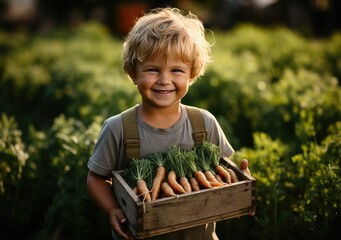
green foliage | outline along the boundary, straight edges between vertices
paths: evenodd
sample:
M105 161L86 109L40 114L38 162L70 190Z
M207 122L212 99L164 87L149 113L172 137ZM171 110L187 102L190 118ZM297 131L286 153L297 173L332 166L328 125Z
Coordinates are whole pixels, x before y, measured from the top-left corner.
M341 33L336 33L328 39L307 39L285 28L268 29L249 25L241 25L228 32L215 32L214 61L209 67L207 73L192 86L183 102L208 109L216 116L236 152L233 158L238 164L242 158L247 158L252 175L257 179L257 216L225 221L218 223L218 234L223 239L266 239L270 237L276 239L311 239L332 238L337 235L337 224L340 220L341 198L340 166L341 162L341 92L340 88L341 68ZM90 23L72 31L58 30L44 34L12 33L0 32L0 159L0 224L4 238L57 239L110 239L110 227L107 220L89 198L85 186L87 170L86 164L98 135L103 120L139 102L139 95L134 86L123 72L121 60L122 40L114 39L102 25Z
M194 84L186 99L186 103L195 104L208 109L216 115L221 122L231 141L235 147L252 146L252 133L256 131L266 132L272 137L292 142L293 147L298 146L306 140L303 132L296 142L295 131L299 131L302 124L297 120L309 116L316 126L316 136L320 142L325 136L326 130L330 123L341 117L341 112L334 109L340 109L339 71L337 67L333 67L334 61L341 52L340 44L336 40L328 41L307 40L292 32L282 28L269 30L247 26L242 26L229 33L216 33L216 45L213 52L215 62L209 68L207 74ZM211 89L214 94L214 99L207 93L207 89ZM339 34L335 34L332 39L338 39ZM324 46L329 46L330 51Z
M44 239L48 236L55 234L73 239L95 237L91 227L92 223L87 220L96 217L95 213L87 211L92 208L91 203L86 190L85 180L87 173L86 163L93 147L100 128L100 124L96 122L87 127L81 122L75 119L67 119L63 116L59 116L55 121L48 135L51 136L50 148L54 153L50 163L54 171L56 188L53 197L51 205L46 212L43 228L36 237ZM74 228L74 223L77 223L78 228Z
M0 160L1 158L0 167L0 196L6 192L6 187L14 187L19 184L19 182L22 176L23 169L27 160L29 156L25 149L25 146L22 140L22 132L19 130L14 118L9 118L4 112L1 116L0 127Z
M258 132L253 135L255 147L251 149L243 148L232 158L236 160L243 158L249 159L249 161L251 172L257 181L256 183L257 189L256 188L257 198L257 213L255 218L260 226L259 227L259 234L266 236L271 235L275 238L279 238L278 234L281 232L280 227L286 227L280 218L281 205L286 204L287 191L290 191L290 185L287 181L285 174L288 170L288 166L283 159L287 150L287 146L279 140L273 140L265 133ZM272 224L272 228L268 227ZM283 219L286 221L290 219Z
M320 145L315 142L308 142L302 146L302 152L291 157L286 155L287 150L287 146L278 140L273 140L264 133L260 133L254 134L255 147L253 149L245 148L240 150L234 157L238 159L244 158L251 159L250 166L252 170L252 174L257 180L257 214L255 218L257 222L258 232L261 234L259 238L263 239L270 235L278 239L285 239L294 236L300 236L305 239L319 239L327 236L332 237L336 224L340 219L341 201L341 182L340 178L341 152L340 130L341 124L338 122L330 127L329 135ZM295 219L295 227L293 227L291 221ZM274 226L269 229L269 225Z
M120 59L121 49L121 43L109 37L108 32L100 26L95 24L90 24L81 28L76 32L59 32L35 36L25 36L23 40L19 39L23 44L18 46L14 45L13 50L0 59L1 65L0 70L1 74L0 83L1 94L0 101L8 103L0 107L1 111L9 112L18 118L20 112L20 124L26 124L33 121L40 130L42 124L51 125L53 119L61 113L83 119L90 123L96 115L108 116L113 113L119 112L132 105L136 100L137 93L133 90L133 85L122 72ZM7 39L0 37L0 45L8 46L12 36L8 34Z
M331 230L336 229L336 222L340 220L341 216L341 180L340 176L341 170L341 140L340 136L341 130L341 122L337 122L336 124L331 126L328 137L319 145L312 143L306 145L302 145L302 153L293 156L292 160L295 165L296 171L292 172L302 181L300 188L302 195L299 202L294 205L294 211L298 213L298 220L309 224L309 229L313 229L314 238L322 238L326 236L332 237ZM307 229L302 230L307 232Z
M18 128L17 124L14 118L10 117L3 113L0 120L0 213L1 219L7 215L7 219L12 219L16 213L16 208L19 204L20 198L19 194L22 187L22 181L24 168L29 155L22 140L22 132ZM1 226L6 227L2 219L0 222Z

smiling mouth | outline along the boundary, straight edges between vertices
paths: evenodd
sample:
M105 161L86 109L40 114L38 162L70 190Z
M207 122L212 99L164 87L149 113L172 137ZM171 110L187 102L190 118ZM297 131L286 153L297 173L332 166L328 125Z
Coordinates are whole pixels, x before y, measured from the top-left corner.
M175 90L152 90L155 92L159 94L167 94L172 92Z

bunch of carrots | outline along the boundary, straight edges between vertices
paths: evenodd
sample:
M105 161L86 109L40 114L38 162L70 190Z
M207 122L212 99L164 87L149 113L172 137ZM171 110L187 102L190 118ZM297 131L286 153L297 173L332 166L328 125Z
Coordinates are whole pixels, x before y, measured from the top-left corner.
M125 180L139 197L144 201L151 201L163 197L175 196L179 194L183 194L210 188L219 187L238 182L238 178L235 172L231 169L220 164L220 148L212 143L205 141L200 145L195 147L191 150L184 150L177 146L170 146L168 153L154 153L143 159L133 159L125 170L124 175Z

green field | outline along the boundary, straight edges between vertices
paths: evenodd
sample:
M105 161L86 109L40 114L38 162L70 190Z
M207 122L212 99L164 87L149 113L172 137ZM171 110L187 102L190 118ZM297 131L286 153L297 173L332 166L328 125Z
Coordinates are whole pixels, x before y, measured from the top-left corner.
M217 231L221 239L334 239L340 231L338 225L341 220L341 83L341 33L336 33L325 39L311 39L282 27L268 29L250 25L242 25L226 32L215 31L214 37L213 60L205 75L192 86L183 102L207 109L216 116L229 140L236 150L233 160L238 163L243 158L248 158L252 174L257 180L257 211L255 216L219 222ZM86 191L85 180L87 172L86 164L104 119L140 102L138 92L121 69L121 48L123 40L112 36L104 27L95 23L89 23L76 30L70 31L62 29L42 34L0 32L0 226L2 239L22 238L31 239L109 239L110 231L107 219L93 204Z

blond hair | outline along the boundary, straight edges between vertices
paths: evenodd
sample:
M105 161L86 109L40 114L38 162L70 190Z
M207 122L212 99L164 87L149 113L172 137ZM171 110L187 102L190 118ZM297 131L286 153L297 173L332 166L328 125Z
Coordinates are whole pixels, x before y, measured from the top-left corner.
M206 66L210 59L211 44L205 39L205 30L202 22L193 13L184 14L179 8L157 8L139 18L127 36L123 46L123 67L126 73L133 79L135 75L137 61L142 62L147 58L161 54L166 58L168 53L171 52L181 59L184 63L192 65L191 73L190 77L194 80L203 75L206 69Z

